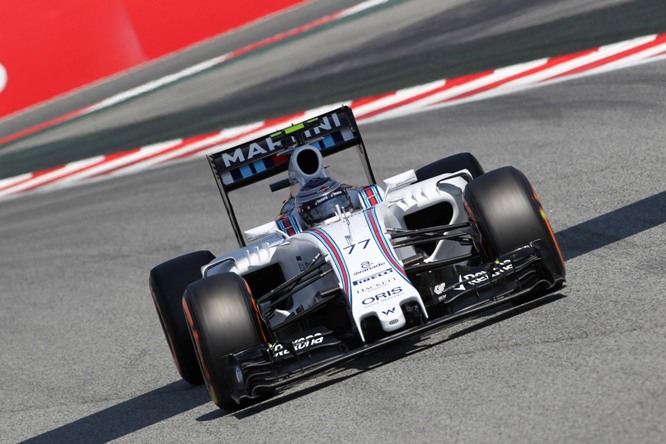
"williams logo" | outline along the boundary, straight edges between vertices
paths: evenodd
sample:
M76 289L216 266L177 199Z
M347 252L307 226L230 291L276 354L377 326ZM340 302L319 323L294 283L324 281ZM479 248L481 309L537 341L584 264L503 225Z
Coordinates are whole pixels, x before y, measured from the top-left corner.
M383 301L391 298L402 293L403 289L400 287L396 287L394 288L363 299L362 304L366 306L371 305L377 302Z

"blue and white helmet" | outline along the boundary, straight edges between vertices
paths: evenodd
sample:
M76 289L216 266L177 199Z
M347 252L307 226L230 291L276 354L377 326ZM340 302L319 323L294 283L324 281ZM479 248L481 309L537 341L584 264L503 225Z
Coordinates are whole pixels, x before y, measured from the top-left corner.
M322 177L310 181L305 184L298 193L295 198L295 203L297 211L302 221L308 226L312 226L336 215L336 207L339 207L341 211L347 211L353 207L352 202L345 187L335 180L327 177Z

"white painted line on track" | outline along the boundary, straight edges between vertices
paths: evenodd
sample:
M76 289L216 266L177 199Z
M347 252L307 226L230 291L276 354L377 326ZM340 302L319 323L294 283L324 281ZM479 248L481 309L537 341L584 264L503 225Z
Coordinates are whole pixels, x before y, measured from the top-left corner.
M32 179L18 183L17 185L0 191L0 197L10 194L32 190L38 188L44 187L52 183L58 182L63 177L68 175L73 172L77 171L91 165L96 164L104 160L104 156L97 156L95 157L73 162L66 165L34 174Z
M406 102L395 108L369 118L366 122L371 122L390 118L394 118L425 110L428 106L453 99L458 97L462 98L468 95L476 95L481 94L484 88L492 86L494 83L498 85L510 78L520 73L528 71L544 64L547 59L543 59L535 61L498 69L487 73L482 73L476 76L466 76L462 82L450 81L444 84L442 88L436 88L424 97L417 100Z
M338 17L341 18L350 16L367 10L383 4L389 3L390 0L368 0L357 5L353 6L338 13Z
M118 170L125 170L131 165L143 162L147 158L152 155L157 155L169 149L182 143L182 138L154 144L143 147L137 150L121 153L117 156L108 156L108 160L103 161L96 165L92 165L88 168L82 168L67 177L64 180L68 182L75 182L105 174Z
M85 108L84 114L102 110L156 90L162 87L172 84L183 79L200 73L210 69L230 59L229 53L189 67L180 71L149 82L118 94L114 95L95 104Z
M18 176L2 179L0 181L0 192L5 189L9 188L19 183L29 179L33 177L33 173L26 173Z
M414 98L429 94L447 85L448 80L439 80L434 82L407 88L391 93L377 100L372 101L358 107L354 107L354 114L358 120L365 120L367 123L372 121L373 116L377 115L381 115L402 103L408 102Z

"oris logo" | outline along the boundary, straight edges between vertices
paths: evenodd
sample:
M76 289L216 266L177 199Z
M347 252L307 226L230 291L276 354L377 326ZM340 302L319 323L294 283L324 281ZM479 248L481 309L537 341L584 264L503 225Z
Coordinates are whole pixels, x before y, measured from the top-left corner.
M3 65L0 62L0 91L1 93L4 89L7 83L7 72Z
M366 305L371 305L377 302L383 301L388 299L403 292L403 289L400 287L396 287L394 288L367 298L363 299L362 304L368 306Z

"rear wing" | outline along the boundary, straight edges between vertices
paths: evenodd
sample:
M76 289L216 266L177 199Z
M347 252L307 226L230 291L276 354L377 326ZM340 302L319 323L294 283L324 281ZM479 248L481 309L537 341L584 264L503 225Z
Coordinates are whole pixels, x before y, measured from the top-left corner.
M343 106L275 132L207 156L213 174L240 246L244 246L245 242L229 198L230 192L247 186L286 171L288 167L290 153L299 146L311 145L319 149L323 157L351 148L356 148L369 184L376 183L366 151L351 108Z

